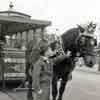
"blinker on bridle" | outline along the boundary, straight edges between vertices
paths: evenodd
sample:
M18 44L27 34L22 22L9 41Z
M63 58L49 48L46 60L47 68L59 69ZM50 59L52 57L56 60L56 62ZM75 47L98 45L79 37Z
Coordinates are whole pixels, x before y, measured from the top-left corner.
M89 35L81 35L78 41L79 41L80 45L85 45L88 40L90 42L88 43L92 46L95 46L96 45L95 41L96 43L96 40L94 36L92 35L93 36Z

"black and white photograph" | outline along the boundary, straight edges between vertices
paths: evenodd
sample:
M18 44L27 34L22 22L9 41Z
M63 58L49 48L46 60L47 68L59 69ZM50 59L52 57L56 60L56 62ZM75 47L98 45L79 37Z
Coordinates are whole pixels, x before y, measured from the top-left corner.
M100 41L100 12L99 14L100 6L100 0L0 0L0 100L100 100Z

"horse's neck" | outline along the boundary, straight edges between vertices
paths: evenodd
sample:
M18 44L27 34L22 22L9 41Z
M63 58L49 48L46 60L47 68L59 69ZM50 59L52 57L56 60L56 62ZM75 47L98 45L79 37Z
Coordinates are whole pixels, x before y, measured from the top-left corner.
M66 54L68 52L66 51L71 51L72 53L72 59L74 59L76 57L77 53L78 51L79 53L79 48L77 42L78 39L80 35L79 29L78 28L74 28L70 30L66 32L64 32L66 33L61 36L63 43L63 48Z
M74 40L73 38L73 41L68 40L65 42L63 42L63 48L65 52L68 50L74 52L75 51L76 52L80 51L78 49L77 41L76 43L77 39L77 36Z
M70 57L72 60L73 62L77 56L77 49L76 51L74 50L72 51L70 51ZM68 54L69 50L68 50L64 53Z

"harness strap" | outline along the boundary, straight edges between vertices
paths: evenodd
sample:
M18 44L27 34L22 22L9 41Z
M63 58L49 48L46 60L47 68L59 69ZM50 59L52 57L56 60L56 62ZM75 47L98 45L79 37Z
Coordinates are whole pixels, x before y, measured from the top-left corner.
M64 47L63 38L62 40L61 36L59 36L59 40L61 49L63 54L65 55Z

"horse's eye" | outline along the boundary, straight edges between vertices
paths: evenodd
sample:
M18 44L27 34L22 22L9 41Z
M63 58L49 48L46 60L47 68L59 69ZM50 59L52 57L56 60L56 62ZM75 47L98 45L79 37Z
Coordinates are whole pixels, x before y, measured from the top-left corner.
M92 26L95 30L96 26L94 23Z
M85 44L85 37L81 37L80 39L80 43L83 44Z

